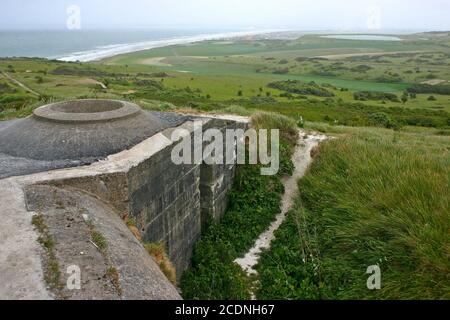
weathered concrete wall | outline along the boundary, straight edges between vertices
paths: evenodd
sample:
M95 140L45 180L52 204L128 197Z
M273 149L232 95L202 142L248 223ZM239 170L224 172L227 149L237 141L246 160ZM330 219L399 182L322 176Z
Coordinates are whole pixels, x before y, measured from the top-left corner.
M201 167L201 175L200 186L202 221L202 227L205 228L210 223L218 222L226 211L228 202L228 198L227 195L233 185L235 174L236 164L227 164L224 160L224 164L214 164L210 165L203 163ZM225 138L227 129L246 129L247 127L246 123L241 123L233 121L229 121L218 119L214 119L207 124L207 128L215 128L220 130ZM235 157L234 149L227 149L224 145L223 155L224 159ZM236 145L236 141L234 141L234 145Z
M79 190L69 187L62 188L45 185L35 185L25 188L28 209L41 215L42 221L55 243L51 249L54 256L52 262L58 261L60 286L51 286L52 293L57 299L86 300L99 299L154 300L179 299L180 297L175 287L169 283L157 265L136 238L130 232L118 214L110 205L90 196ZM71 290L65 285L72 274L65 271L72 266L76 266L80 269L81 285L79 290ZM91 239L93 230L103 239L103 246L100 250ZM49 273L54 272L50 266L51 261L48 254L44 254L42 258L45 270Z
M200 179L200 165L175 165L171 160L172 145L163 150L153 157L128 172L128 189L130 200L130 213L135 219L143 235L143 239L148 242L165 242L169 256L179 274L188 267L194 244L199 239L201 230L200 201L199 183Z
M234 179L235 169L235 165L209 165L203 164L201 168L201 182L200 186L202 221L202 227L205 228L209 223L218 222L225 212L227 208L227 192L231 189Z

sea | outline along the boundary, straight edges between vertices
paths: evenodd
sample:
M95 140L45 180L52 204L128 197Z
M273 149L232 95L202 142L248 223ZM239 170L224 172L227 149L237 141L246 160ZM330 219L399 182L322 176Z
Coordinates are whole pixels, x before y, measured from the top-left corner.
M121 54L161 47L173 45L185 44L207 40L224 39L234 37L259 34L269 32L273 30L224 30L152 29L150 30L66 30L62 31L52 30L30 31L0 31L0 57L36 57L69 61L94 61Z

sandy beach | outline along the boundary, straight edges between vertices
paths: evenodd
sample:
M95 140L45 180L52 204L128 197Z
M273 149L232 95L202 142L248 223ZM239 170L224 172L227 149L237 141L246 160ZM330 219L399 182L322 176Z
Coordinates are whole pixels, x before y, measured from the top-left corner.
M254 30L250 31L233 32L214 34L208 34L161 40L124 44L110 45L96 48L92 50L78 52L56 59L61 61L76 62L76 61L83 62L96 61L122 54L151 49L169 46L186 44L210 40L228 40L234 38L267 34L272 33L281 32L284 30Z

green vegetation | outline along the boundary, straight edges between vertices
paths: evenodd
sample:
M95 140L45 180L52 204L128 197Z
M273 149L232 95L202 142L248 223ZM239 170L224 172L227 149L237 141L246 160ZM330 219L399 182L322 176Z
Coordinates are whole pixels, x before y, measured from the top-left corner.
M355 92L354 94L354 98L355 100L364 101L372 100L377 101L383 101L400 102L400 101L397 95L392 93L374 92L362 91L364 92Z
M122 289L120 285L120 276L118 270L114 267L110 266L106 271L105 276L110 280L119 296L123 295L122 294Z
M102 253L106 252L107 248L107 244L106 240L102 234L95 230L91 229L91 235L92 241L95 245Z
M15 93L16 91L16 89L12 88L9 84L3 81L0 81L0 93L2 94L6 94Z
M150 256L152 256L156 262L159 266L161 270L167 278L172 284L176 285L177 282L176 271L174 267L170 261L166 253L165 245L162 243L143 243L144 247Z
M90 238L91 243L97 248L104 258L105 262L108 266L105 272L105 277L111 281L111 283L119 296L123 295L122 294L122 289L120 285L120 275L116 267L113 266L110 258L108 252L108 243L104 235L97 230L92 220L85 221L89 229Z
M284 190L281 180L281 174L274 176L261 176L259 165L245 165L238 168L235 184L229 195L230 199L228 209L220 223L214 223L209 226L196 246L192 262L192 268L183 274L181 285L184 299L250 299L250 291L251 281L240 267L232 261L241 256L253 245L254 241L272 222L279 211L281 196ZM286 165L291 158L293 146L292 140L296 135L296 125L290 120L280 116L264 114L256 114L253 123L257 129L266 128L281 128L281 143L286 145L281 154L281 158L284 159L281 172L291 171L292 164Z
M39 235L38 241L44 249L46 254L44 261L44 280L51 290L53 290L57 295L61 297L62 284L61 281L61 274L58 261L55 252L55 241L53 237L50 233L48 228L45 222L44 215L40 214L35 214L32 219L32 224L35 228Z
M450 85L435 85L421 84L417 84L407 89L409 92L419 94L433 94L450 95Z
M267 87L276 89L290 93L304 95L312 95L322 97L334 97L334 94L326 89L322 86L318 85L314 82L306 83L296 80L289 80L283 81L269 83Z
M91 241L102 254L106 257L108 246L107 240L105 238L95 227L92 221L88 220L90 221L86 221L86 223L89 229L91 240Z
M450 290L450 264L448 258L450 218L450 209L448 199L448 187L450 183L450 164L448 139L426 134L401 133L376 129L342 129L341 133L345 132L345 136L324 143L309 173L299 182L302 193L287 220L277 232L272 248L263 255L259 268L261 285L258 294L259 299L448 299ZM382 273L382 290L369 291L366 286L366 268L371 265L379 265Z
M0 120L29 115L34 108L45 103L70 99L97 98L125 99L144 105L159 101L167 105L160 110L195 109L205 112L218 112L231 106L240 105L251 113L260 110L279 113L295 118L301 116L307 121L322 121L353 126L373 126L372 113L385 112L400 125L430 126L444 128L449 124L450 99L446 93L450 72L449 37L427 35L428 40L423 40L424 35L402 36L404 41L359 41L322 38L314 35L303 36L295 40L259 39L222 42L207 41L191 45L183 45L138 52L114 57L95 63L71 63L41 59L0 59L0 69L3 73L0 80ZM33 91L36 95L10 79L7 75Z

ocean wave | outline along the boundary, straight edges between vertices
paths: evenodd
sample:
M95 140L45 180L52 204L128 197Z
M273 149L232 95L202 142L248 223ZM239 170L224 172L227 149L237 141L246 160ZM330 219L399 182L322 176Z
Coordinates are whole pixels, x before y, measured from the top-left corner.
M96 47L95 49L73 53L70 55L57 58L57 60L72 62L80 61L81 62L96 61L114 56L138 51L164 47L169 46L186 44L203 41L212 40L218 40L236 37L257 35L274 32L278 32L281 30L260 30L258 31L251 31L235 32L215 34L207 34L159 40L148 41L135 43L121 44L114 44Z

